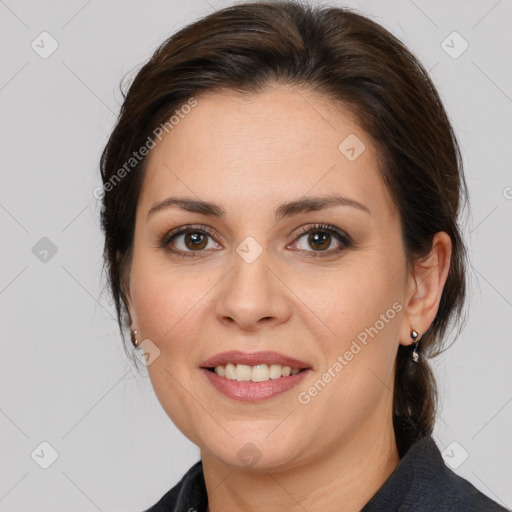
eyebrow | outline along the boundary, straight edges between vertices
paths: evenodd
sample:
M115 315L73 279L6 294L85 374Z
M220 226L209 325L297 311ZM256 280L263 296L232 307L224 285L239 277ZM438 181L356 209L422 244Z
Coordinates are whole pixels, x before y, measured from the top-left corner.
M333 195L324 197L309 197L282 203L275 209L275 218L277 222L283 218L302 213L321 210L338 206L351 206L367 213L371 215L369 208L363 204L353 199L339 195ZM154 204L148 212L147 218L159 211L173 207L178 207L187 211L222 218L225 216L225 209L221 206L214 203L183 197L169 197L162 201Z

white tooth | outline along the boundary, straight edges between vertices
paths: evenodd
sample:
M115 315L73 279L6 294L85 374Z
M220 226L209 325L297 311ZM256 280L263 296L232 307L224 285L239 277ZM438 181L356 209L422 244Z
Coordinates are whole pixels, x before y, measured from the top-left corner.
M225 366L219 365L214 368L215 373L220 376L232 380L243 381L264 382L270 379L277 379L281 377L285 377L299 373L300 369L291 369L291 367L274 364L271 365L261 364L253 366L242 364L237 364L229 363Z
M234 364L230 363L228 363L225 368L225 377L231 380L236 380L236 368Z
M276 379L281 377L281 365L277 364L271 364L269 370L269 375L270 379Z
M252 370L251 366L242 364L238 364L235 371L236 373L236 380L239 381L250 381L251 379L252 374Z
M252 375L251 380L254 382L261 382L269 380L269 369L267 365L265 364L261 364L252 367Z

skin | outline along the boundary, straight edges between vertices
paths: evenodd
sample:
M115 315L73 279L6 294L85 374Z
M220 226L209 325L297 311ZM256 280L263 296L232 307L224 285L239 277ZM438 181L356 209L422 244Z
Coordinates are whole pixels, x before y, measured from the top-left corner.
M131 318L139 340L149 339L161 353L147 368L159 402L177 427L200 448L211 512L227 510L261 511L302 510L360 510L400 463L392 425L392 396L395 355L399 344L410 345L412 327L422 335L435 318L449 266L452 242L445 232L436 233L430 258L413 269L407 268L398 211L379 174L375 146L347 110L310 91L275 86L249 98L233 92L196 95L198 105L150 152L146 176L137 208L133 257L127 285ZM235 349L247 351L274 350L309 363L314 371L295 388L261 403L241 403L219 393L198 369L203 361L218 353ZM349 347L358 334L374 324L397 302L401 308L309 403L301 404L298 393L307 391ZM367 205L370 214L347 205L300 214L276 222L273 212L279 203L304 197L324 196L337 192ZM158 238L179 226L209 225L217 236L207 235L197 257L178 257L158 246ZM149 208L171 195L216 202L227 210L223 219L171 207L148 217ZM355 245L347 248L333 236L323 252L297 230L321 222L348 232ZM337 147L350 134L355 134L367 147L355 161L348 160ZM261 245L262 254L250 264L237 254L236 247L249 235ZM260 457L254 465L246 466L237 453L251 442ZM193 252L194 246L180 234L170 245L176 250Z

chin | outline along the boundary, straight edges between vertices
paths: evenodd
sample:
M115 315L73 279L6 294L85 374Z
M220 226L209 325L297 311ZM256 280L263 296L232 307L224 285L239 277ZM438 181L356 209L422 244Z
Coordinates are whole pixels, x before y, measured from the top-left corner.
M232 439L223 432L218 434L223 438L222 442L212 442L211 435L205 443L197 443L200 447L202 455L211 456L229 466L241 469L245 468L251 471L277 471L290 468L297 464L307 447L286 442L286 438L277 436L273 439L267 439L267 429L264 435L254 435L240 435L240 431ZM287 440L295 440L294 436L288 435Z

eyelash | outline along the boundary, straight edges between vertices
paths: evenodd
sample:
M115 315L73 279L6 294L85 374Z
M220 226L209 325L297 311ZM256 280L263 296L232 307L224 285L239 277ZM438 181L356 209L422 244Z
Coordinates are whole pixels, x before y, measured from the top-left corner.
M334 226L322 223L318 223L311 226L304 226L294 240L294 243L306 234L317 232L326 232L334 236L338 241L342 243L344 247L333 250L317 251L305 251L313 253L310 257L322 257L338 253L353 246L353 242L350 236L345 233ZM215 239L215 231L207 225L193 225L191 226L183 226L163 235L158 241L158 247L163 249L179 257L198 257L198 253L205 252L205 250L197 251L186 251L171 249L169 245L173 239L182 234L191 233L197 233L208 234Z

